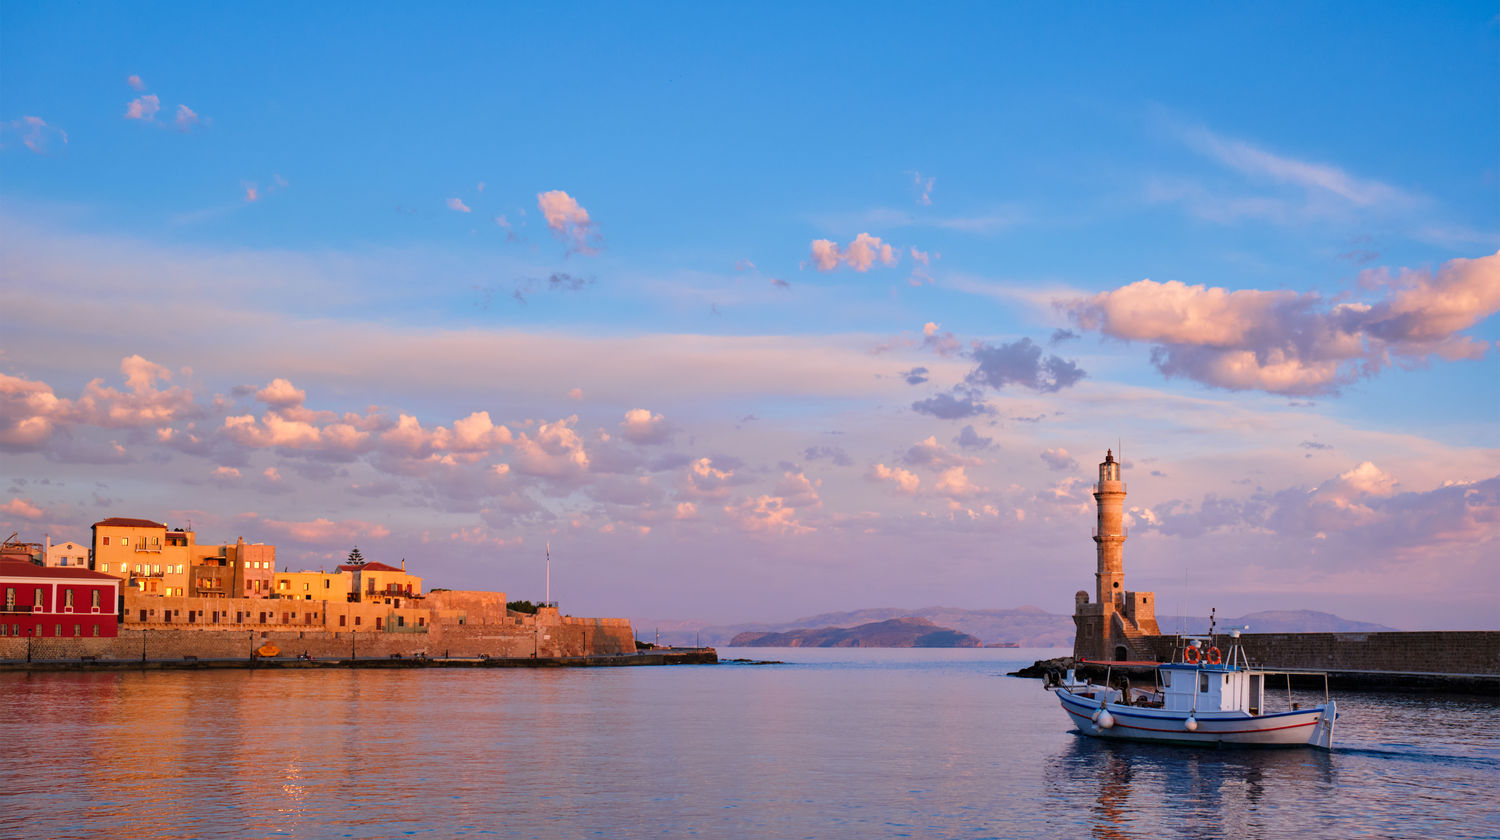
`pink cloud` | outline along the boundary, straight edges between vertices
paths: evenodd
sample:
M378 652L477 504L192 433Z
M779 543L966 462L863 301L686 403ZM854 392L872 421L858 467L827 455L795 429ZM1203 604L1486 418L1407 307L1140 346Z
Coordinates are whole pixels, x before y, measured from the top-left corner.
M599 234L587 210L565 191L555 190L537 194L538 206L554 235L566 242L571 253L594 254L598 251Z
M968 476L963 466L956 466L944 471L939 478L935 490L940 494L956 500L986 492L987 488L974 484Z
M283 534L295 540L318 544L352 544L362 539L379 539L389 536L391 532L386 526L356 519L335 521L320 517L310 521L287 521L271 519L259 519L260 523L269 530Z
M923 337L922 346L937 353L941 356L946 357L959 353L962 349L961 345L952 333L942 331L940 325L934 322L926 322L923 327Z
M127 79L127 84L136 91L142 91L145 87L144 83L139 75L132 74Z
M245 190L244 199L246 203L254 203L258 198L258 188L254 185L246 185Z
M471 209L459 198L454 197L446 199L446 206L450 209L459 212L466 213L470 213Z
M869 475L870 479L879 482L887 482L895 484L898 491L905 494L911 495L916 493L920 486L920 477L913 472L900 468L891 468L882 463L878 463L873 466Z
M123 116L128 119L136 119L148 121L154 120L155 114L160 110L160 100L155 94L147 94L128 103L127 110Z
M61 129L50 125L42 118L28 115L16 120L0 124L0 128L3 132L20 134L22 144L32 152L38 154L46 154L52 139L60 140L65 146L68 142L68 134Z
M1152 362L1167 376L1183 376L1214 386L1234 390L1254 389L1293 395L1327 394L1362 376L1371 376L1388 366L1393 355L1415 363L1432 355L1451 360L1481 357L1490 344L1459 333L1500 310L1500 255L1451 260L1437 271L1365 272L1364 287L1385 290L1385 296L1372 303L1346 302L1327 304L1318 294L1280 291L1238 290L1144 280L1107 292L1058 304L1078 325L1112 337L1153 343Z
M916 204L923 206L930 206L932 203L932 194L935 184L935 177L923 178L920 172L913 172L913 182L917 192Z
M591 461L581 438L572 427L578 419L576 414L555 422L539 424L534 436L522 433L515 439L512 466L521 474L555 479L580 477L588 472Z
M257 391L255 396L259 400L274 408L289 408L302 406L306 397L306 391L296 388L289 380L282 378L275 378L265 387Z
M625 414L624 421L620 424L621 434L624 438L638 444L657 444L666 442L670 435L670 428L661 414L652 414L648 409L632 409Z
M826 272L835 270L841 263L859 272L867 272L877 261L886 266L895 265L899 258L894 248L877 237L861 232L849 245L847 249L841 250L836 242L825 239L814 240L810 247L810 261L818 270Z
M179 130L184 131L188 131L199 124L199 118L196 112L187 106L179 103L176 113L175 122Z
M1063 448L1052 448L1044 450L1039 457L1048 465L1049 469L1056 471L1072 471L1078 469L1078 462Z
M46 383L0 374L0 447L13 450L35 448L48 440L59 422L66 420L71 413L72 407L69 401L58 398Z
M14 496L11 501L0 506L0 511L15 516L31 520L37 520L43 517L43 512L41 508L32 503L30 499L22 499Z
M737 504L725 506L723 511L735 524L745 531L777 535L799 535L811 533L816 528L803 524L797 517L797 510L781 497L764 495L745 499Z

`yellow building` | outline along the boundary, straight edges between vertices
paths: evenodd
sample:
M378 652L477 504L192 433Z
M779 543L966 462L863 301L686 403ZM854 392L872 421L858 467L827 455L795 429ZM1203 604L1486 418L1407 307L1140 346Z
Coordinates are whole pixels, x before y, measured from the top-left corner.
M287 572L275 573L273 579L273 597L284 599L348 602L352 593L353 575L349 572L326 573L318 571L303 571L295 573Z
M422 598L422 578L406 573L404 560L400 569L378 562L359 564L347 564L337 567L337 571L350 573L352 577L351 591L358 602L378 602L399 608L406 602L409 606L413 600Z
M168 597L271 597L275 558L275 546L247 543L241 538L234 544L196 544L194 531L179 528L169 530L165 524L135 518L113 517L92 525L94 570L122 579L140 593Z
M89 567L89 551L88 547L69 541L55 544L51 542L49 537L45 550L44 565L48 567L74 567L85 568Z

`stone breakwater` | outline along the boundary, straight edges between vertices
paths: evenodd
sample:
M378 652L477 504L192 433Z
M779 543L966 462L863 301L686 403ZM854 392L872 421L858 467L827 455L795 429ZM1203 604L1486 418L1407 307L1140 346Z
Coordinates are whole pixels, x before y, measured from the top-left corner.
M1500 631L1427 631L1419 632L1242 634L1240 641L1251 664L1272 669L1327 671L1332 688L1347 690L1400 688L1425 689L1466 693L1500 694ZM1172 661L1180 642L1176 636L1144 636L1140 641L1157 661ZM1036 663L1013 674L1028 677L1044 677L1048 669L1064 671L1075 664L1070 656ZM1101 680L1109 663L1093 662L1078 665L1080 675ZM1131 669L1115 666L1113 672L1131 674ZM1227 647L1228 636L1220 635L1220 647ZM1149 678L1149 669L1138 669Z

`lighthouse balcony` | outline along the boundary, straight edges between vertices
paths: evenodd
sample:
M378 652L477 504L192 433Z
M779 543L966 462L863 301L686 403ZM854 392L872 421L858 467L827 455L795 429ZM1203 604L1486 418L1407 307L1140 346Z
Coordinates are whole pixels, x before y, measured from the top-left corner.
M1126 493L1126 486L1124 481L1109 481L1107 482L1098 482L1094 483L1092 492L1096 494L1104 492L1117 493Z
M1117 538L1124 539L1128 537L1128 527L1123 527L1116 533L1102 532L1098 527L1091 529L1092 537L1096 539L1103 538Z

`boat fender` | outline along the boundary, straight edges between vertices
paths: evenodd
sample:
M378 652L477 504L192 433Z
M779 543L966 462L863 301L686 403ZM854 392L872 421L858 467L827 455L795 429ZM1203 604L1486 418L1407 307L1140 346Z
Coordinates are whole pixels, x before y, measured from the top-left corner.
M1103 729L1109 729L1114 726L1115 721L1111 713L1106 710L1101 710L1096 719L1097 726Z
M1095 710L1091 717L1091 722L1098 723L1100 719L1102 713L1104 713L1104 709L1101 705L1101 707Z
M1198 728L1198 723L1195 717L1190 716L1185 720L1184 725L1186 730L1192 732Z

